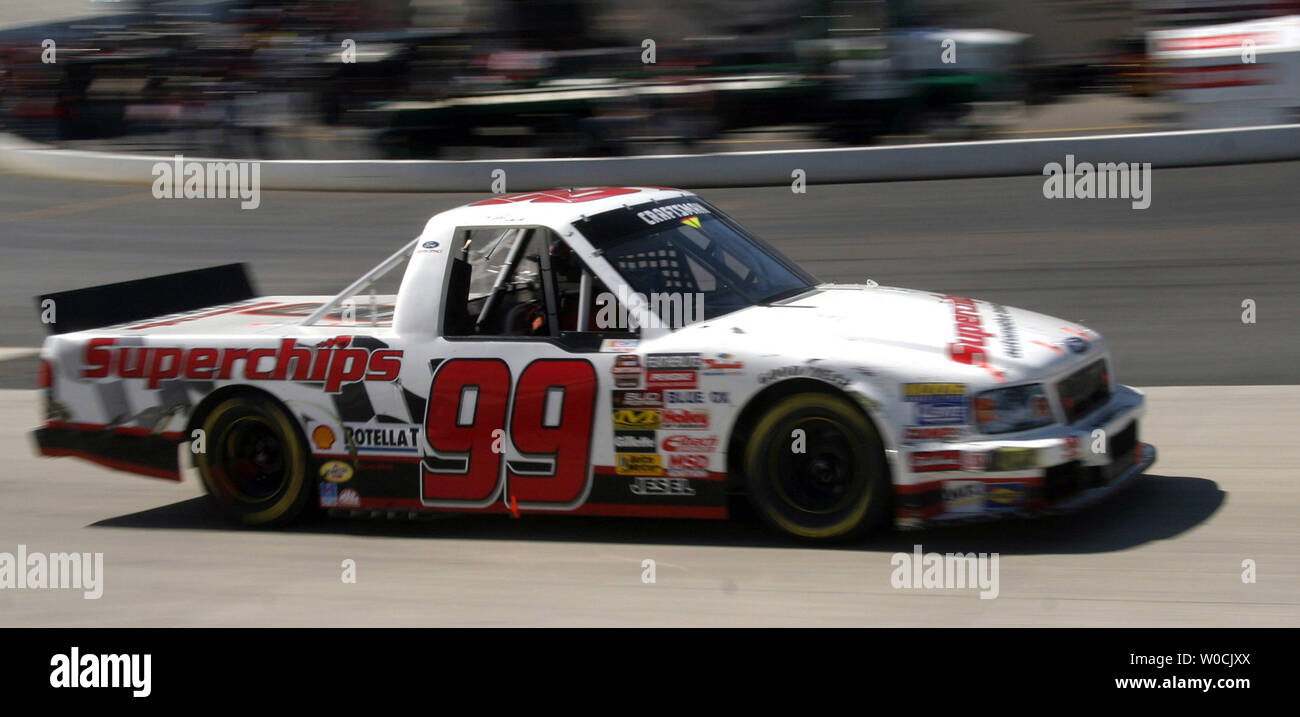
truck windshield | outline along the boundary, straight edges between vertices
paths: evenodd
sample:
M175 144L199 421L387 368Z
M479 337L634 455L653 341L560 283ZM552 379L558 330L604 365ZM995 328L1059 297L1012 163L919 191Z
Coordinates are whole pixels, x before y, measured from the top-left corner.
M817 280L764 242L751 235L713 207L693 196L611 210L576 222L575 227L598 249L632 288L655 304L654 294L688 306L703 306L703 316L694 320L709 319L747 307L794 296L815 287Z

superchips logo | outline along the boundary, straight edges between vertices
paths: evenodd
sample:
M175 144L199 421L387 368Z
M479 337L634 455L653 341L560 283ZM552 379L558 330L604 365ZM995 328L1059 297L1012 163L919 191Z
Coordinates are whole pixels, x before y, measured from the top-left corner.
M251 381L300 381L323 382L325 393L338 393L343 385L363 381L394 381L400 373L403 350L348 348L352 338L344 336L330 339L317 348L298 347L294 339L283 339L276 348L191 348L126 346L114 348L118 340L111 338L92 338L86 346L82 376L86 378L112 377L145 379L147 388L156 390L164 380L177 379L203 380L240 378ZM235 363L242 363L242 372L236 374Z
M989 364L985 341L995 335L984 331L978 306L974 300L954 295L940 295L940 299L953 305L955 323L958 341L949 344L949 354L951 359L960 363L979 366L988 370L998 379L1002 381L1002 372Z

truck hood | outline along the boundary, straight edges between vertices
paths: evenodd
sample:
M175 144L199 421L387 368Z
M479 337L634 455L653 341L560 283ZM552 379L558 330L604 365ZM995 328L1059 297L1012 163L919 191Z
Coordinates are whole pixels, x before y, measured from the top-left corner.
M954 295L880 286L827 284L803 295L770 305L750 307L705 323L750 345L751 350L767 356L778 353L810 359L838 360L891 369L921 378L961 378L970 383L1008 383L1051 376L1070 366L1093 360L1105 354L1106 348L1099 334L1079 324L1035 312Z

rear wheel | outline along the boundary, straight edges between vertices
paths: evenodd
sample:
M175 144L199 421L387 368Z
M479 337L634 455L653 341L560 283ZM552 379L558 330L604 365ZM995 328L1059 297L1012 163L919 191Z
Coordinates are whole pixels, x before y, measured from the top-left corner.
M881 440L870 421L846 399L823 393L796 394L780 400L759 420L745 450L746 489L758 512L771 524L797 537L826 540L850 537L882 524L887 519L890 483Z
M308 507L313 496L314 483L309 472L309 458L305 442L292 418L275 402L265 397L244 395L221 401L202 422L207 451L196 455L196 464L205 487L223 514L241 524L252 526L274 526L287 524L300 517Z

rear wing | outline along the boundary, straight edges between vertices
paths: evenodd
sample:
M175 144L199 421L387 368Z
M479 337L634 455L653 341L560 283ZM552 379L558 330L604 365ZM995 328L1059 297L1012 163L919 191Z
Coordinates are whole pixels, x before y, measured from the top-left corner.
M181 313L216 305L233 303L250 299L256 295L244 264L237 263L36 296L37 310L43 316L52 315L55 320L44 320L51 334L60 334L102 327L170 314Z

